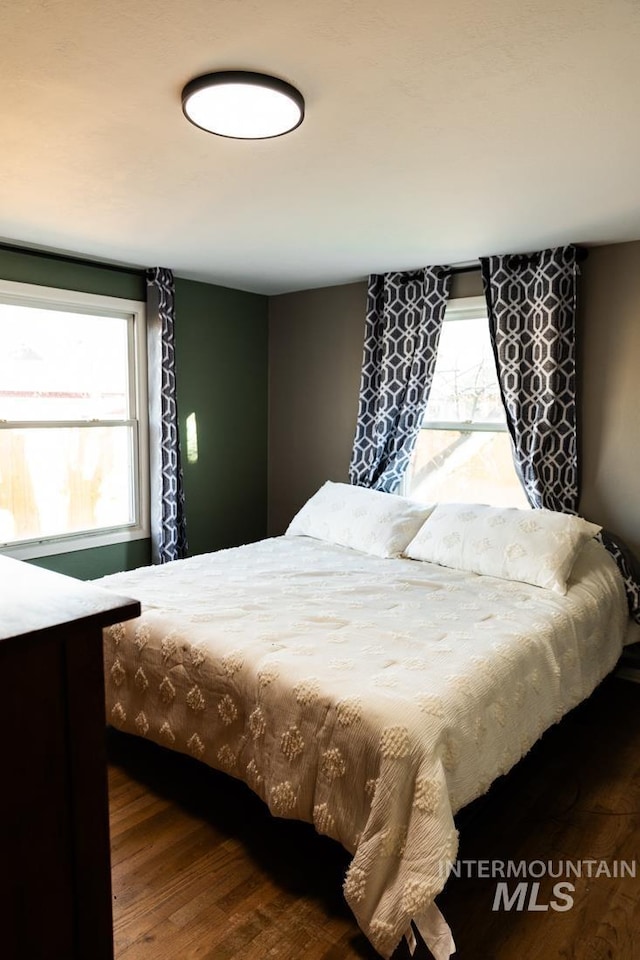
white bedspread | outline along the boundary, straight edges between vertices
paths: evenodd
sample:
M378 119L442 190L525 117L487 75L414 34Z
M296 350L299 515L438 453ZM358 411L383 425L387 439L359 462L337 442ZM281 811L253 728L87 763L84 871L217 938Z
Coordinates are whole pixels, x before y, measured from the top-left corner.
M568 595L408 560L385 560L306 538L285 537L102 579L99 584L143 601L143 617L104 631L108 718L114 726L192 755L249 783L276 815L309 821L354 854L344 885L345 896L363 931L382 956L388 958L414 918L438 960L453 951L449 932L434 903L458 849L453 813L487 790L494 778L510 769L547 728L588 695L617 662L627 624L626 596L615 563L598 543L589 543L577 561Z

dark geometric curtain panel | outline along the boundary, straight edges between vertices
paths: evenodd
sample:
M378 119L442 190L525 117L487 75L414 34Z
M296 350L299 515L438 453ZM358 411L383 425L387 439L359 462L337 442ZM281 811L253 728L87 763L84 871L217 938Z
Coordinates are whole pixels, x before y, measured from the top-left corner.
M369 283L358 419L349 473L352 484L393 493L401 482L408 466L425 410L431 386L444 314L452 275L443 267L428 267L418 271L389 273L370 276Z
M176 390L175 339L175 298L173 273L161 267L147 270L147 307L150 451L151 495L151 525L152 559L153 563L163 563L185 557L187 549L183 483L180 455Z
M620 538L615 536L608 531L602 530L598 537L616 562L623 579L630 617L636 622L640 624L640 562L628 547Z
M517 468L531 506L575 514L579 503L576 400L575 318L579 251L574 245L546 250L526 256L510 255L481 258L481 268L496 366Z

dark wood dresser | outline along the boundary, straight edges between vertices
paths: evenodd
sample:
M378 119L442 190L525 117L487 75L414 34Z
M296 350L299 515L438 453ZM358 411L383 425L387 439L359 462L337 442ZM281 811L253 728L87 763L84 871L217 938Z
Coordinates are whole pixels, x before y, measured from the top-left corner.
M113 949L102 645L102 627L139 615L139 604L82 582L0 555L0 956L5 960L112 960Z

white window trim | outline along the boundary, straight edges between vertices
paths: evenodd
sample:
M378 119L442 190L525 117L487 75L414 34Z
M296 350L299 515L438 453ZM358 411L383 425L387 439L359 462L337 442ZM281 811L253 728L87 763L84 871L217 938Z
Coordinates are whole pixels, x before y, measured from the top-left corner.
M443 323L454 322L460 320L489 318L485 296L466 297L450 298L447 303ZM475 432L507 432L506 423L462 421L422 421L418 432L425 430L441 430L458 431L465 429ZM401 495L410 497L409 486L409 468L407 468L398 491Z
M486 301L484 296L476 296L472 297L462 297L449 299L447 303L443 322L448 322L452 320L477 319L480 316L488 316Z
M443 323L472 319L475 320L483 317L488 320L488 314L485 297L481 296L454 298L449 300L446 307ZM458 420L450 421L438 420L434 421L423 421L419 430L443 430L454 431L467 430L471 432L507 432L507 422Z
M137 470L133 478L133 492L136 520L131 524L55 536L18 541L0 545L0 553L23 560L55 555L143 539L150 537L149 455L147 368L146 303L139 301L9 281L0 280L0 299L5 303L105 316L131 317L129 345L134 364L129 364L130 392L135 407L130 412L130 419L117 424L134 426L134 460L137 464ZM64 426L64 421L46 421L47 427ZM82 424L99 426L110 421Z

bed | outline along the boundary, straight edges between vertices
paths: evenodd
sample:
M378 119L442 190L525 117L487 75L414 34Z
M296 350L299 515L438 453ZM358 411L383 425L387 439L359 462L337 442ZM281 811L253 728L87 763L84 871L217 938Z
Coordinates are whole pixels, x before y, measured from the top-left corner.
M389 501L356 508L346 493L346 507L302 511L284 537L104 578L99 584L142 601L142 617L104 630L108 722L117 728L189 754L246 782L268 805L274 815L305 820L340 843L353 855L343 892L361 928L382 957L389 957L414 922L437 960L448 958L455 949L450 931L435 902L456 857L458 841L453 814L481 795L528 751L543 732L592 692L619 659L629 622L623 582L613 559L588 530L573 552L563 590L499 576L428 560L449 537L455 563L485 567L475 507L458 513L399 505L402 521L388 512ZM517 570L523 548L507 538L507 548L491 543L495 561ZM545 541L565 544L567 539L543 530ZM534 512L516 511L520 525L531 522ZM481 514L484 530L494 514Z

